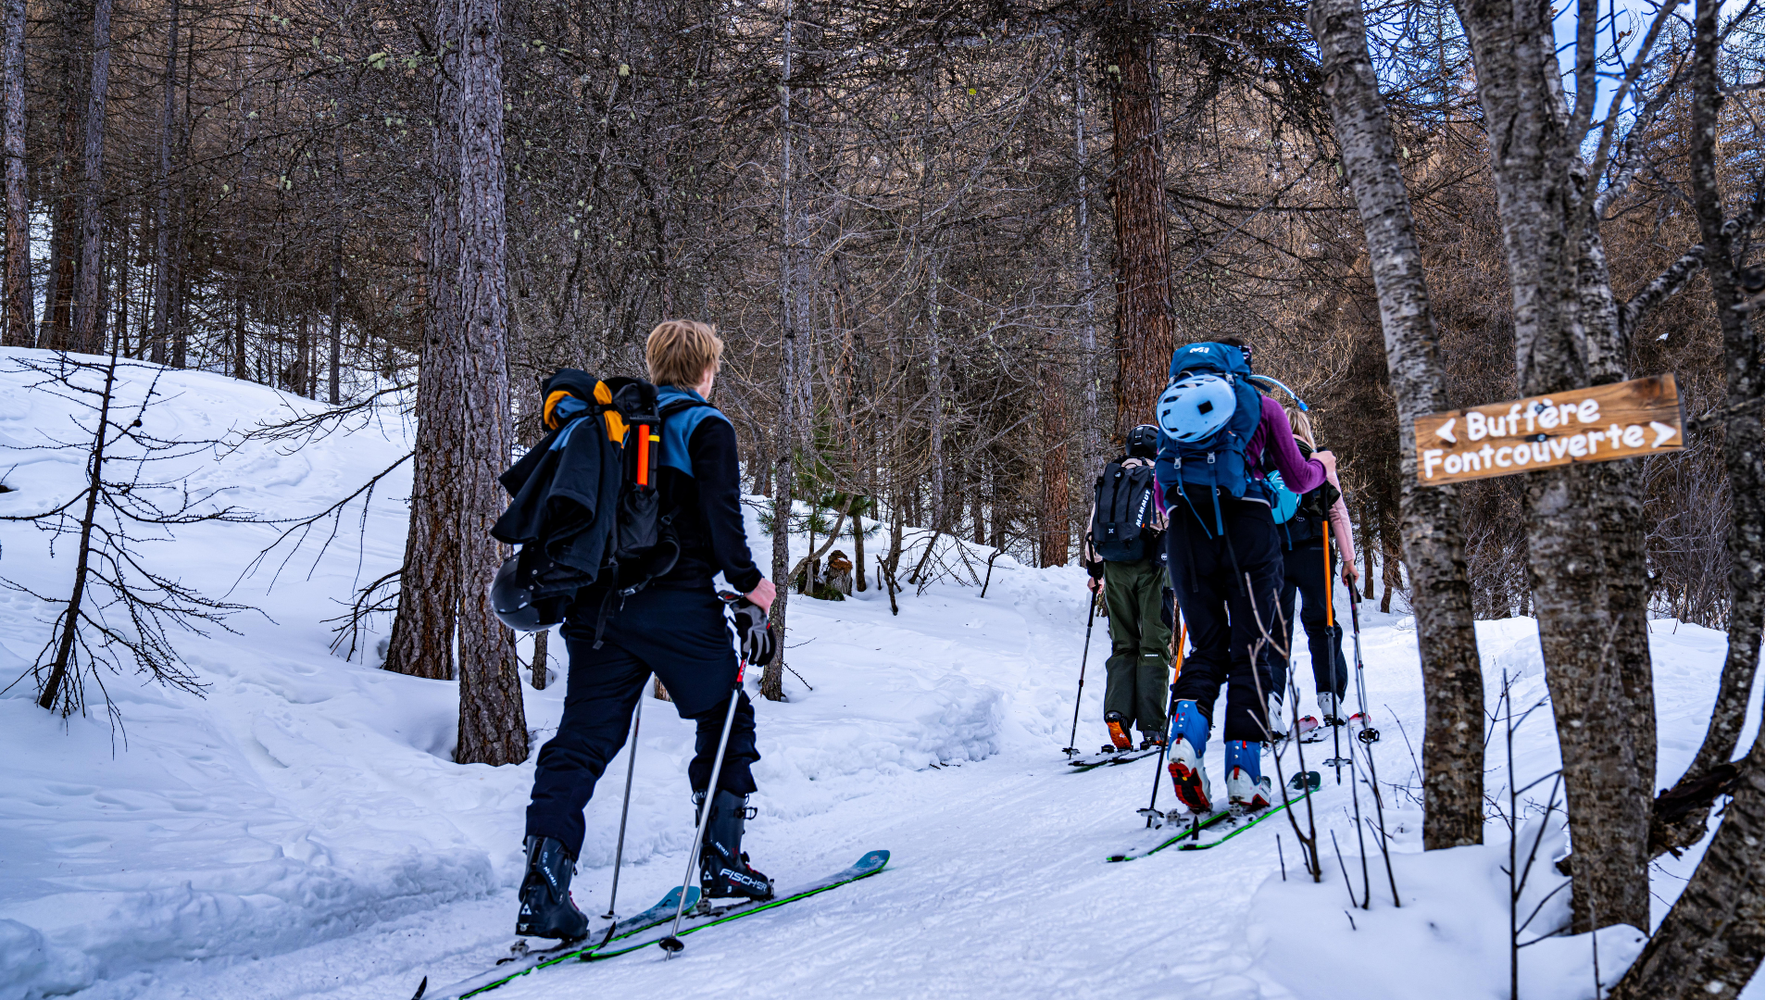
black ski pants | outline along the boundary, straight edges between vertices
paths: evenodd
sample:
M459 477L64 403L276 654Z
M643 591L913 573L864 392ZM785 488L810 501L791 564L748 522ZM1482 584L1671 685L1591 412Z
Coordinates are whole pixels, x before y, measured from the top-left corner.
M595 648L592 637L596 601L583 602L562 630L570 662L562 721L556 735L540 749L525 835L555 837L577 859L585 836L584 810L604 769L626 742L635 707L651 674L660 678L681 717L697 722L695 751L687 772L693 792L707 789L738 665L722 603L713 590L648 589L629 597L607 622L602 645ZM744 796L757 790L749 766L760 758L756 747L754 711L746 695L741 693L717 787Z
M1195 700L1208 718L1224 683L1228 688L1224 722L1224 740L1268 740L1263 685L1268 668L1263 647L1272 622L1275 597L1281 576L1279 541L1268 503L1234 499L1223 504L1223 535L1214 535L1214 519L1196 517L1184 504L1171 515L1167 537L1169 569L1192 647L1173 689L1172 701Z
M1328 621L1328 571L1338 572L1337 561L1324 565L1321 539L1316 538L1287 545L1281 541L1283 574L1279 595L1281 614L1273 628L1273 641L1285 651L1267 646L1271 693L1279 693L1289 708L1288 686L1295 606L1299 593L1302 600L1301 620L1307 640L1317 693L1333 692L1340 700L1344 699L1348 678L1347 662L1343 654L1343 631L1337 620Z

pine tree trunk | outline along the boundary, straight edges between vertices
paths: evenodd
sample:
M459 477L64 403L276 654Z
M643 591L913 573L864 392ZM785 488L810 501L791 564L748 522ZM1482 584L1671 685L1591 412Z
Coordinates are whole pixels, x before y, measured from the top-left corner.
M442 72L437 77L431 158L423 321L415 404L414 482L400 596L384 668L416 676L445 680L456 676L454 655L459 586L457 580L458 539L456 519L458 482L454 467L454 439L461 422L456 354L459 336L455 329L458 255L456 79Z
M502 132L504 103L500 0L440 0L440 39L450 39L456 55L446 60L447 73L454 67L460 86L457 111L459 235L463 254L458 262L458 386L462 400L457 470L461 486L458 528L459 634L459 763L512 764L525 761L529 752L513 633L497 619L486 592L502 558L501 547L488 532L505 507L498 477L511 463L512 422L507 377L506 171Z
M150 337L150 359L158 365L168 361L171 279L169 238L173 135L176 94L180 0L170 0L167 51L163 76L163 106L158 142L158 156L155 198L155 227L156 235L152 325Z
M549 632L545 630L533 634L533 650L530 667L532 688L539 690L546 688L548 684L548 648Z
M1129 4L1112 17L1105 30L1111 33L1105 49L1115 58L1111 99L1114 165L1111 183L1117 258L1116 347L1118 366L1116 389L1116 422L1119 432L1153 420L1153 406L1164 388L1174 344L1173 336L1168 224L1161 128L1161 93L1155 67L1154 27Z
M1765 939L1764 723L1748 755L1737 765L1738 781L1719 827L1690 881L1637 959L1610 994L1611 1000L1711 1000L1738 996L1763 962Z
M1619 923L1648 928L1647 844L1655 727L1646 634L1639 481L1629 466L1578 465L1526 474L1523 501L1530 588L1536 602L1545 672L1562 752L1571 844L1573 931L1578 932ZM1479 102L1485 115L1513 303L1519 391L1526 396L1576 389L1620 378L1617 315L1604 269L1586 159L1578 151L1586 123L1571 123L1566 94L1548 81L1555 43L1550 8L1533 0L1461 0L1457 7L1472 46ZM1585 16L1579 33L1588 47L1582 62L1589 62L1594 24Z
M1041 371L1041 440L1045 447L1042 457L1042 479L1043 501L1040 513L1039 567L1064 566L1068 562L1070 511L1073 503L1069 472L1071 464L1068 448L1070 438L1066 388L1058 354L1059 345L1052 336Z
M1086 90L1082 74L1081 54L1077 42L1070 45L1073 72L1076 187L1075 222L1079 244L1076 272L1077 293L1081 311L1080 348L1083 374L1082 383L1082 462L1083 482L1090 482L1097 473L1097 464L1105 458L1101 436L1098 385L1099 366L1096 337L1096 289L1091 262L1091 217L1088 196L1089 184L1087 175L1088 159L1085 137ZM1002 521L997 512L996 523Z
M96 0L94 9L92 65L83 143L83 181L77 303L78 319L71 346L74 351L97 353L102 349L98 332L102 325L101 280L100 254L103 241L101 205L104 127L111 52L110 27L112 0Z
M4 102L3 148L5 185L6 249L0 340L0 345L11 347L31 347L35 344L30 263L30 241L25 140L26 120L24 40L27 27L26 0L4 0L4 48L0 58L0 95Z
M1334 119L1344 165L1364 225L1387 350L1390 379L1397 405L1403 489L1401 523L1403 551L1414 583L1414 604L1427 713L1423 745L1425 792L1424 845L1428 850L1483 842L1485 724L1482 680L1474 628L1459 499L1455 487L1415 487L1413 418L1449 408L1444 372L1407 191L1395 157L1393 137L1365 40L1363 14L1358 0L1313 0L1309 20L1323 54L1328 103ZM1386 561L1383 609L1387 611L1392 589Z

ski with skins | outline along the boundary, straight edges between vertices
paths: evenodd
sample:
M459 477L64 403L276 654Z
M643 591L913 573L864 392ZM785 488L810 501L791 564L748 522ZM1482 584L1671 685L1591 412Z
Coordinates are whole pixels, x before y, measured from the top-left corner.
M1221 844L1255 826L1267 818L1285 809L1287 805L1299 802L1317 789L1311 788L1293 796L1286 794L1286 800L1261 812L1226 817L1234 822L1234 826L1212 839L1198 839L1181 844L1178 849L1182 851L1208 850Z
M866 854L850 867L820 880L806 884L770 900L755 902L745 902L689 917L680 925L679 937L710 927L776 908L794 901L807 898L879 873L886 867L891 852L885 850L875 850ZM582 962L594 962L613 958L659 944L666 935L654 936L617 948L606 948L581 952L578 957Z
M489 991L538 969L549 967L603 947L613 941L623 939L670 921L680 909L691 911L700 901L701 889L695 885L690 888L684 907L679 906L681 888L675 885L657 904L643 912L619 921L605 931L536 951L526 951L498 962L495 968L446 987L428 992L424 978L413 1000L459 1000Z
M1105 860L1109 862L1123 862L1153 855L1229 818L1229 810L1225 807L1185 823L1180 831L1156 844L1145 848L1132 848L1126 852L1110 855Z

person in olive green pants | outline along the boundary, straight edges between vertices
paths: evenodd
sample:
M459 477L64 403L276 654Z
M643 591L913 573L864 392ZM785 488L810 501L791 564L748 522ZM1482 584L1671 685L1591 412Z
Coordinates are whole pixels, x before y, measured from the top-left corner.
M1096 484L1091 525L1083 547L1090 588L1104 598L1114 650L1106 662L1105 720L1115 749L1130 749L1134 732L1142 732L1142 747L1163 744L1168 725L1169 647L1173 614L1169 597L1170 581L1164 554L1165 515L1152 500L1152 478L1157 430L1144 424L1128 433L1125 457L1110 462Z

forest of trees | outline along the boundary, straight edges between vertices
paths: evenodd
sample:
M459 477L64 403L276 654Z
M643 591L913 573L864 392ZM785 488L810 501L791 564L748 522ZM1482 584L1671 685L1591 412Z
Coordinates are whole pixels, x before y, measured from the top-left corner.
M1609 830L1576 818L1583 923L1648 922L1634 883L1652 823L1702 833L1701 819L1655 806L1647 646L1616 627L1648 611L1731 631L1723 700L1689 780L1729 763L1763 628L1763 4L1546 5L1522 0L984 3L697 0L540 3L529 0L4 0L5 344L130 356L252 380L341 407L403 405L416 423L413 524L404 565L379 597L396 613L388 666L464 683L461 759L503 764L526 756L515 646L480 597L500 553L484 530L502 507L493 478L536 433L537 381L559 366L640 375L643 337L669 315L710 320L729 343L716 395L739 432L746 484L772 501L776 579L794 563L792 501L885 522L889 556L859 578L929 573L914 528L951 532L1038 566L1076 558L1090 481L1132 424L1149 421L1173 348L1188 341L1240 335L1254 346L1255 367L1300 393L1339 464L1360 543L1364 596L1413 603L1428 680L1427 847L1479 839L1479 683L1472 620L1538 614L1559 718L1568 718L1561 672L1589 649L1623 661L1612 690L1631 713L1567 760L1630 761L1618 791L1569 782ZM1411 417L1439 410L1674 371L1685 396L1688 450L1669 456L1416 491L1402 464Z

